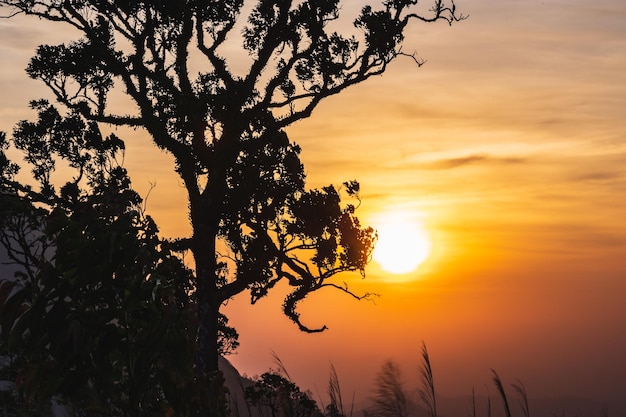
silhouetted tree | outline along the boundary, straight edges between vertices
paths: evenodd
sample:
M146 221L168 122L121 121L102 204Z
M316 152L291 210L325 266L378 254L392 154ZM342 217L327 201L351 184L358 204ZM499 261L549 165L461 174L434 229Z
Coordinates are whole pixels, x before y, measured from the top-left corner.
M298 157L299 147L289 142L282 128L310 115L322 99L384 72L390 62L404 53L401 47L407 25L411 22L458 21L453 1L435 0L431 9L421 15L417 0L384 0L379 8L364 6L354 21L355 34L341 34L331 29L340 16L339 0L317 0L302 2L257 0L244 6L243 0L132 1L105 0L0 0L0 6L11 15L21 13L68 25L83 36L68 44L39 46L27 69L29 75L44 82L63 106L90 122L145 128L158 148L170 153L187 192L192 236L175 242L175 250L189 250L193 256L199 320L196 378L211 380L219 393L218 362L219 309L225 301L247 289L254 303L281 280L293 287L283 304L284 313L304 331L322 331L325 327L312 328L302 323L295 306L310 293L330 286L360 298L346 287L328 280L341 271L363 271L371 251L374 235L372 229L362 228L354 215L355 205L341 205L339 191L331 185L320 190L305 191L303 170ZM136 105L135 114L124 114L111 107L108 98L115 89L125 93ZM249 59L244 73L235 74L233 62L242 63L242 53L229 54L226 41L240 41ZM358 183L350 182L343 187L349 196L357 197ZM218 253L217 241L224 242L230 253L223 260ZM37 194L29 189L19 188L19 195L36 200ZM53 191L51 184L37 193L47 194ZM222 263L229 258L227 274Z
M252 406L257 407L262 415L264 408L267 412L269 417L322 417L322 413L318 408L315 401L311 397L309 393L301 391L300 388L287 378L275 372L267 372L256 379L255 384L245 388L245 395L246 399Z
M143 211L140 198L131 188L126 172L117 162L124 145L116 136L102 137L95 123L86 123L78 113L64 118L46 102L33 103L39 114L37 123L23 122L14 131L13 146L22 151L40 190L36 191L16 181L18 166L9 160L5 152L10 147L5 134L0 131L0 243L6 251L6 262L14 267L15 277L0 276L0 380L14 381L14 387L1 393L3 415L39 414L49 415L52 399L78 415L164 415L172 411L179 415L189 415L205 388L194 383L193 372L196 348L197 310L192 273L171 250L168 242L158 238L156 225ZM219 350L223 355L237 346L237 334L227 323L225 316L220 316ZM74 170L72 178L57 192L49 182L56 163L65 163Z

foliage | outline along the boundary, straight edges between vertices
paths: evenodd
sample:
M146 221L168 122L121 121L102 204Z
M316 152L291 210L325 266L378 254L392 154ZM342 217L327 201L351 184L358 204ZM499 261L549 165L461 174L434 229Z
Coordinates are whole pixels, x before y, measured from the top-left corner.
M103 137L94 123L86 123L77 112L64 117L46 102L37 102L32 105L39 112L37 123L22 122L16 129L11 143L1 134L0 239L17 271L15 277L0 276L1 353L8 363L2 370L4 379L14 382L20 396L13 399L14 407L45 413L53 400L73 409L91 414L128 415L163 415L169 408L184 416L194 402L193 369L196 348L197 316L192 273L158 236L155 222L143 213L139 196L132 190L126 172L116 161L124 143L113 135ZM39 184L39 192L14 180L18 167L5 155L11 144L22 152ZM75 176L57 191L50 180L55 164L63 162L74 170ZM223 354L237 346L236 332L226 325L227 319L221 315Z
M61 45L40 45L26 72L46 85L59 103L68 109L69 132L45 103L35 104L43 120L38 124L23 123L17 130L14 143L32 154L33 177L41 184L38 192L12 180L13 193L35 205L57 196L62 210L79 210L86 204L94 205L93 210L126 209L123 204L137 198L127 189L125 173L114 168L98 179L103 160L86 157L95 145L120 150L123 145L114 135L98 142L96 123L146 129L157 147L171 154L188 197L192 237L174 242L176 250L190 250L193 260L192 278L197 300L197 352L194 372L198 380L210 379L210 386L219 386L218 364L221 306L233 296L249 290L254 303L281 280L293 288L282 304L284 312L302 331L322 331L326 327L311 328L303 324L295 306L308 295L326 286L363 298L331 280L340 271L363 271L375 240L373 229L362 227L355 216L356 204L341 203L340 190L332 186L306 191L298 147L287 140L283 128L310 115L323 99L382 73L397 56L411 56L402 51L403 34L409 22L459 21L453 1L436 0L428 15L417 14L417 0L384 0L378 7L364 6L354 21L355 34L332 31L340 15L339 0L318 0L302 2L257 0L245 6L243 0L141 1L94 0L78 1L42 0L0 0L0 7L11 15L22 13L72 27L81 37ZM65 158L80 174L57 192L49 176L56 164L51 152ZM229 54L226 39L240 40L250 60L242 75L234 71L243 57ZM128 114L108 100L115 92L127 95L134 103L136 112ZM76 187L84 175L92 177L95 199L87 199ZM358 185L349 181L344 189L348 197L358 200ZM4 165L3 174L10 176L16 165ZM72 128L84 120L84 135ZM219 253L217 241L228 247L228 253ZM52 134L60 140L43 140Z
M308 393L301 391L300 388L287 378L275 372L266 372L258 378L252 386L246 387L245 392L246 400L253 406L269 410L269 414L273 417L321 417L321 413L317 407L315 402Z
M348 292L346 288L326 281L339 272L358 270L362 272L369 259L375 236L371 228L362 228L354 213L354 205L342 207L339 191L332 185L319 190L306 190L304 186L305 173L299 158L300 147L290 142L283 132L268 137L262 136L255 141L251 141L228 172L226 181L230 189L238 190L223 197L224 213L218 233L228 244L232 281L222 287L234 295L247 286L253 303L265 296L273 286L281 280L285 280L295 288L285 300L283 307L285 314L295 322L301 330L311 332L320 331L326 328L311 329L302 323L295 305L312 292L324 287L332 287ZM348 195L357 198L358 186L345 183Z

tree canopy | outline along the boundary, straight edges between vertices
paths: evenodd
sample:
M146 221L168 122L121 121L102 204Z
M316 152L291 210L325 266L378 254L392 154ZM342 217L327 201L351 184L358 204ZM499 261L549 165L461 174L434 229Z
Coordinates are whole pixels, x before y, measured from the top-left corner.
M267 294L280 280L293 288L283 302L283 311L303 332L323 331L325 326L311 327L302 322L296 305L311 293L329 286L361 299L344 285L331 280L338 272L364 271L376 238L374 230L362 226L355 215L360 187L355 180L314 190L306 189L304 170L299 158L300 148L288 139L283 128L310 116L321 100L384 72L391 61L402 55L422 64L415 56L402 51L404 31L411 22L459 21L454 2L435 1L427 11L415 0L385 0L376 7L364 6L353 21L353 33L338 32L341 8L338 0L291 1L193 0L182 1L54 0L0 0L0 8L8 16L23 13L71 27L81 35L69 43L39 46L25 71L48 87L65 113L42 101L32 103L39 114L38 123L22 122L15 129L11 144L24 151L39 189L16 181L17 166L3 155L2 192L35 209L47 204L50 215L60 212L80 220L84 210L95 212L104 229L78 222L79 227L89 227L78 235L68 232L75 225L65 224L57 231L68 240L55 241L55 268L83 260L59 252L61 242L74 246L93 230L98 239L80 249L102 250L106 234L118 220L132 239L131 246L158 248L174 256L184 250L193 254L193 269L178 265L192 284L197 314L195 378L219 383L217 358L220 351L221 307L229 298L248 290L253 303ZM124 168L110 166L111 157L124 146L117 136L100 137L98 127L105 124L146 129L156 146L172 155L187 193L192 236L163 243L154 241L154 226L136 210L139 198L131 192ZM117 268L124 268L133 250L108 254L113 266L102 265L103 272L95 280L104 282L118 276ZM59 189L49 178L58 158L65 160L78 174ZM165 262L162 251L157 258L133 258L137 276L147 277L149 265L159 266ZM119 110L110 98L122 93L132 100L134 108ZM235 72L243 54L248 58L246 69ZM220 253L217 241L225 245L228 253ZM237 53L232 53L232 43L239 42ZM87 181L88 192L79 187ZM81 272L80 264L69 269ZM106 213L117 213L112 220Z
M126 170L117 163L125 144L113 135L102 137L95 123L86 123L77 113L64 118L47 102L32 103L40 115L36 123L23 121L14 132L13 145L24 152L24 158L39 186L39 192L14 180L19 167L9 161L5 153L9 144L4 134L0 134L0 242L6 250L6 261L18 268L15 278L3 277L0 281L0 359L7 363L0 367L0 379L12 380L21 394L21 400L6 393L3 407L22 408L47 414L53 397L74 412L90 409L96 414L130 415L164 414L168 407L183 416L195 404L198 387L193 381L193 367L196 353L197 309L192 272L158 235L156 224L145 212L139 195L132 190ZM227 319L220 314L219 354L226 354L237 346L237 332L226 325ZM71 166L75 175L57 191L50 183L52 172L58 162Z

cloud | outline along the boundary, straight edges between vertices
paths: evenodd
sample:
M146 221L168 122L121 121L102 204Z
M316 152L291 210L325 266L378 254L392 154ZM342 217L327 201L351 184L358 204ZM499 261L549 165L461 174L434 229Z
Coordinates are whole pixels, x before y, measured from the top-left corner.
M428 169L439 170L453 169L469 165L480 164L518 164L527 162L524 158L512 157L495 157L488 154L474 154L466 156L454 158L442 159L438 160L422 165L422 168Z
M624 173L620 171L610 171L605 170L601 171L594 171L575 176L573 179L575 181L587 181L598 182L618 180L624 178Z

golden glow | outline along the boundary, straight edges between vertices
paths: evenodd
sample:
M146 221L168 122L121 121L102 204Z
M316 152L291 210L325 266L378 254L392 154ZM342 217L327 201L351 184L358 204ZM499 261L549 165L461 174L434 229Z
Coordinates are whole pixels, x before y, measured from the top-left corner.
M373 259L386 271L395 274L404 274L416 270L429 256L431 249L430 237L424 228L411 213L397 212L389 212L380 215L375 224L378 234L378 241L374 250Z
M228 301L224 311L240 335L241 347L230 358L242 372L261 375L274 362L268 352L277 351L300 388L312 388L328 380L328 362L335 363L345 389L356 393L356 402L366 402L378 366L392 357L407 374L407 388L414 389L419 347L424 340L433 356L438 388L444 396L467 396L469 387L490 383L489 368L497 368L505 379L519 377L536 395L571 394L585 397L593 395L601 403L623 396L624 364L626 309L623 299L626 292L626 224L624 218L626 185L626 125L623 121L626 104L626 0L606 0L585 8L580 1L560 20L562 2L506 2L494 9L492 0L459 1L459 10L471 17L457 25L415 25L402 47L408 54L415 50L429 63L418 70L411 59L397 59L384 76L372 78L321 102L310 117L286 127L290 139L302 146L301 158L307 172L306 187L316 188L354 178L360 181L362 204L356 214L364 225L375 227L381 234L375 261L368 265L366 280L354 273L333 277L336 284L345 279L356 294L379 293L376 303L359 302L334 291L320 291L297 306L304 322L312 327L328 325L329 331L314 336L301 332L282 315L281 302L290 289L286 283L278 284L265 298L252 306L246 293ZM29 78L24 70L39 43L66 43L76 35L58 25L20 15L0 21L0 127L9 136L16 122L37 117L27 102L41 97L54 98L40 82ZM136 189L144 198L153 183L146 211L155 218L163 238L190 237L185 190L174 170L174 160L155 147L142 129L114 129L126 143L124 162ZM431 253L415 272L393 274L381 268L386 224L395 219L428 232ZM241 60L230 61L238 75L251 58L237 46L238 38L231 40L225 54L241 53ZM342 13L349 25L363 2L344 2ZM117 98L110 112L135 113L123 100ZM191 73L211 71L211 67L195 67ZM8 155L17 163L22 155ZM25 166L20 173L31 175Z

